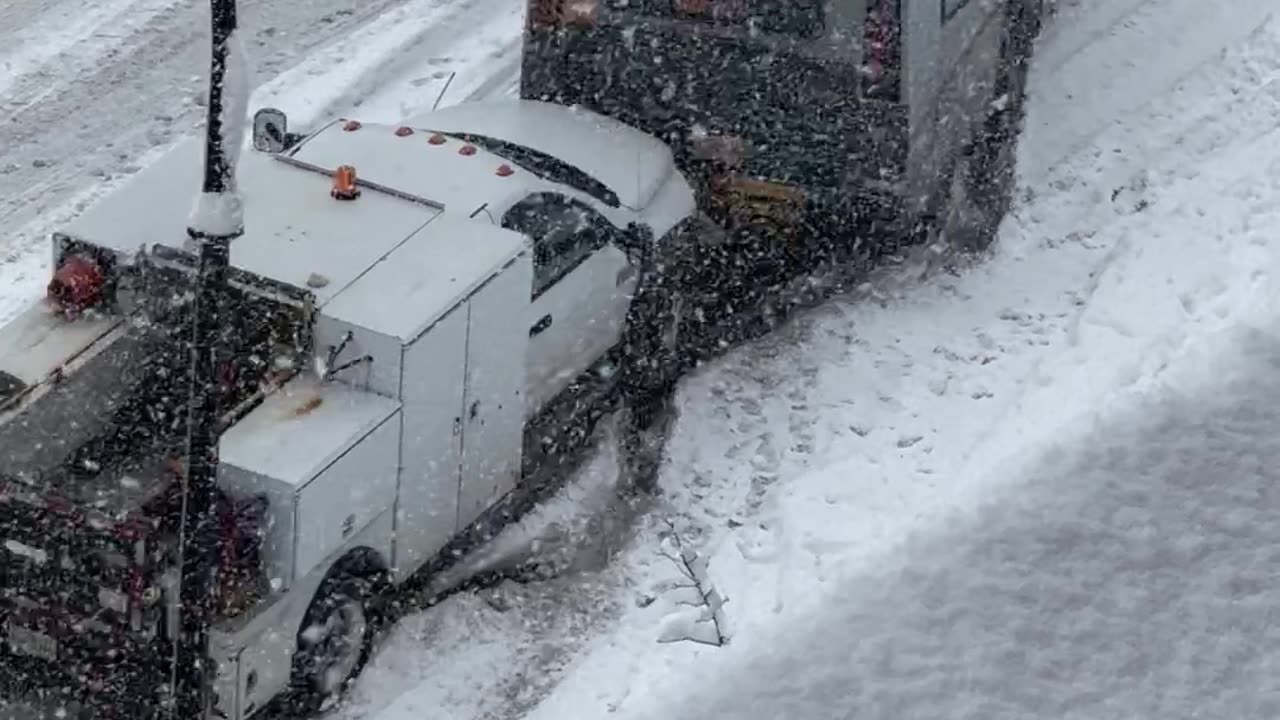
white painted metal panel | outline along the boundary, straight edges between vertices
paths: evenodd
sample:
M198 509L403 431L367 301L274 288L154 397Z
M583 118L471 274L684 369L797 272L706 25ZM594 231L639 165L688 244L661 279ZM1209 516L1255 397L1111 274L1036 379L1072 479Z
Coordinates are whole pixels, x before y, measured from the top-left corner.
M628 311L638 282L638 268L632 266L625 252L613 245L607 245L598 252L586 263L592 290L591 313L585 333L591 338L590 357L580 359L578 363L584 371L601 356L621 341Z
M292 157L305 163L329 169L345 164L354 164L361 179L445 206L449 212L465 218L486 203L493 207L503 206L507 200L527 194L532 188L546 186L545 181L521 169L510 175L496 173L498 168L511 161L481 149L466 155L458 152L465 143L460 139L448 138L441 145L428 142L429 133L420 130L406 137L395 135L399 126L365 123L359 130L346 132L340 122L320 130L289 152Z
M320 307L439 212L434 208L379 192L365 191L357 201L343 202L330 197L331 178L323 174L293 167L258 152L243 153L237 175L245 203L245 234L232 244L231 264L258 275L305 289L312 272L329 280L323 287L312 288ZM199 188L203 142L193 138L184 141L133 177L122 189L103 198L70 224L64 234L126 254L157 244L182 249L187 236L180 229L186 226L193 188Z
M398 471L401 415L397 412L364 437L356 440L356 444L300 489L297 496L295 557L294 570L295 577L311 572L322 561L341 547L352 537L394 504ZM386 554L390 548L374 548Z
M552 191L579 199L599 211L620 228L644 215L645 219L660 223L666 215L662 209L650 212L659 199L651 197L643 206L614 208L584 192L536 176L513 161L478 148L472 155L458 152L466 142L450 135L438 146L427 142L428 131L411 121L416 133L402 138L394 133L400 126L366 123L356 132L343 132L342 123L331 124L306 140L293 151L294 159L328 169L340 164L355 164L361 179L422 199L444 204L449 214L492 225L514 203L533 193ZM590 174L615 176L637 186L646 197L659 193L679 174L672 171L671 153L660 141L638 130L626 128L624 133L604 138L593 125L570 122L560 134L559 146L570 148L576 157L584 153L592 160L581 168ZM654 150L641 159L648 169L644 179L635 177L636 157L628 150L623 151L627 158L621 172L611 166L609 156L616 155L618 141L636 135L641 144ZM552 105L549 119L525 113L518 122L543 123L542 131L555 124L559 113ZM489 110L502 115L520 114L523 101L503 102ZM501 137L487 130L460 126L464 118L450 117L447 124L461 133L470 132ZM603 156L584 146L604 140L610 150ZM512 167L513 174L496 173L503 164ZM659 236L666 230L655 224L655 230ZM570 157L560 157L573 165L578 162Z
M332 381L391 398L399 398L401 377L402 343L399 339L332 317L327 309L317 320L314 331L315 352L318 357L327 357L330 348L340 344L348 331L352 333L352 339L335 360L336 366L367 355L374 357L372 363L362 364L342 371L333 375Z
M476 289L527 247L528 242L524 235L458 214L445 213L435 219L366 273L324 308L325 314L399 340L404 344L411 342L428 327Z
M403 421L393 563L398 582L435 555L457 530L457 491L461 457L461 421L466 358L467 306L463 304L455 308L411 345L404 349L402 395Z
M271 622L258 622L258 632L243 635L237 660L236 687L234 696L236 711L239 717L248 717L267 704L275 693L287 686L291 672L291 654L296 645L296 623L289 623L289 616L303 614L311 599L301 596L272 604L264 613Z
M637 218L622 218L604 213L612 224L624 231L628 221L636 221L652 230L654 238L661 238L666 235L677 225L697 213L697 202L693 191L686 178L680 172L671 174L659 188L649 204Z
M521 321L522 314L512 309L527 307L532 274L530 253L524 253L469 299L469 323L463 432L462 469L458 493L458 527L462 528L514 487L520 478L523 434L524 406L523 394L528 334Z
M302 374L291 380L223 434L219 444L222 461L288 486L289 491L304 485L346 453L351 446L398 411L399 403L392 399L354 389L335 382L321 382L313 374Z

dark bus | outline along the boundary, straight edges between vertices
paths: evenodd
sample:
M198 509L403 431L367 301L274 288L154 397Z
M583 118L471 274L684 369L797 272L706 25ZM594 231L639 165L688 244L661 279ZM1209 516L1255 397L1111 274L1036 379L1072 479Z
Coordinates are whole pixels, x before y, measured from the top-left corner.
M1013 145L1031 39L1038 30L1042 0L528 0L522 68L521 97L588 107L660 136L672 146L680 166L698 188L706 215L756 253L738 260L751 266L752 282L774 282L810 269L821 260L864 263L914 242L941 238L966 249L981 249L990 241L1011 189Z

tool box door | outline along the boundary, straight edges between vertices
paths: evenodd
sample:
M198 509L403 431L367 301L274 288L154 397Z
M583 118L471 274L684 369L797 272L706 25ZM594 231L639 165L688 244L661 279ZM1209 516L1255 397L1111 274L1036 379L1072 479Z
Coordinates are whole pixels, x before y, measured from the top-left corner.
M412 572L436 554L456 532L459 473L463 425L462 417L467 335L468 308L465 303L457 306L404 349L401 395L404 422L401 446L401 474L396 514L395 561L398 577Z
M458 505L458 528L462 529L514 488L520 477L523 438L524 390L529 335L525 325L532 275L530 256L526 251L480 288L469 300L466 380L463 422L463 443Z

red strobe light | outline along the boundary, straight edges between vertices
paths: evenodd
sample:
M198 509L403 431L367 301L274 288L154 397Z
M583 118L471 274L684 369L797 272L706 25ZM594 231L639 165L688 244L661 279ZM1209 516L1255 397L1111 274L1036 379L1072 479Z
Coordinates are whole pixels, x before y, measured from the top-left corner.
M105 276L100 266L92 259L84 255L71 255L59 266L47 287L47 298L63 313L72 318L101 301L105 282Z

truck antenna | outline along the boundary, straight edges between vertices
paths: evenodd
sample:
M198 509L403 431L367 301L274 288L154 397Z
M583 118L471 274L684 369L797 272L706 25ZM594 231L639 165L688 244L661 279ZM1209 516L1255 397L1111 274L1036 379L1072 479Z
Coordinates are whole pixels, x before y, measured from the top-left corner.
M453 80L456 75L456 71L451 72L445 84L433 105L432 111L435 111L449 88Z
M182 488L182 513L179 539L181 620L178 637L174 639L170 677L174 716L185 720L209 717L213 702L212 686L215 669L209 655L209 630L214 610L213 595L221 547L217 520L218 422L219 385L217 371L219 324L224 302L231 241L243 233L243 206L235 184L235 167L241 147L248 97L246 58L234 34L237 24L235 0L210 0L212 41L202 189L190 217L187 232L191 241L199 247L190 325L190 384L187 408L185 481Z

